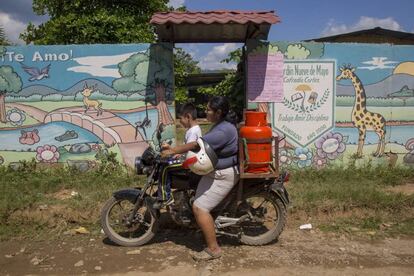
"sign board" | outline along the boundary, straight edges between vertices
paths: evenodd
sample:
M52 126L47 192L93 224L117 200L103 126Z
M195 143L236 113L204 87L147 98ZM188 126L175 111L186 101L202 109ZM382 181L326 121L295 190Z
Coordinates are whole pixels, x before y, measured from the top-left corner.
M276 53L269 53L266 52L262 53L249 54L247 59L248 67L248 77L247 84L248 102L281 102L283 99L283 54L275 52Z
M334 127L335 101L335 61L329 60L293 60L284 62L283 75L284 96L282 102L272 104L272 127L285 134L293 142L300 146L305 147Z

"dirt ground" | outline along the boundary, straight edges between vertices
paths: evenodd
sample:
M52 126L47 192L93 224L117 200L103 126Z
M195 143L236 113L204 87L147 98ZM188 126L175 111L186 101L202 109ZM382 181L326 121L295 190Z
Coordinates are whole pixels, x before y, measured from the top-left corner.
M399 238L371 239L367 237L348 237L335 234L328 234L315 230L300 230L289 224L277 242L270 245L258 247L240 245L234 240L222 237L220 241L224 250L224 255L221 259L203 263L196 263L190 256L189 251L202 249L202 234L193 230L172 228L162 230L150 244L135 248L120 247L112 244L103 235L73 234L64 235L57 241L6 241L0 243L0 275L77 275L86 274L111 275L267 275L414 275L414 238Z

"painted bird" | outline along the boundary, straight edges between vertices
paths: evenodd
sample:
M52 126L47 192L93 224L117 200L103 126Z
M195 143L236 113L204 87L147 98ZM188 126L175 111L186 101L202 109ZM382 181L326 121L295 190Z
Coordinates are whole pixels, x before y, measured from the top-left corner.
M48 65L40 70L36 67L30 67L23 64L21 64L23 70L31 76L28 80L31 81L38 81L43 79L44 78L48 78L49 76L49 71L51 64Z

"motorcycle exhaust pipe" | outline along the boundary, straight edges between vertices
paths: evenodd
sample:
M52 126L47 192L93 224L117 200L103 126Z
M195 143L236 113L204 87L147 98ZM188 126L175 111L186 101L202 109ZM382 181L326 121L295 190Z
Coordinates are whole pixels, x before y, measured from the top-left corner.
M222 216L218 216L215 221L216 228L219 228L217 229L223 228L234 225L245 220L248 216L247 214L239 218L234 218Z

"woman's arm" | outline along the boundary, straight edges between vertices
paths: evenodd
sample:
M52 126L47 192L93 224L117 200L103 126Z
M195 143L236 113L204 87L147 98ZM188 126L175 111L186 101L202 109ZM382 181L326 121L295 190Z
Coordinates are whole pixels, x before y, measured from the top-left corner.
M196 149L198 146L197 142L191 142L189 143L177 146L176 147L167 149L162 151L161 154L164 157L176 154L180 154L185 153L192 150Z

